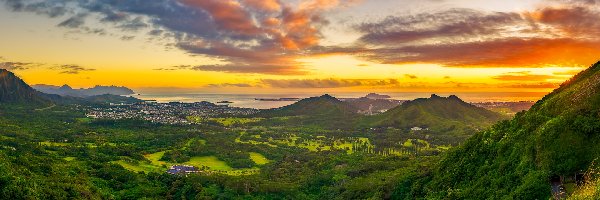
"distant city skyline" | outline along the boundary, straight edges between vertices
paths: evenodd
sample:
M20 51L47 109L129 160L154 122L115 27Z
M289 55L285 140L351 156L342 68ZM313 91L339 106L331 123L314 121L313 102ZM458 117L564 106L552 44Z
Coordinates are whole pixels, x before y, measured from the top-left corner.
M446 0L162 0L150 1L130 0L116 1L94 0L0 0L0 24L2 28L0 39L0 67L13 71L30 84L69 85L76 88L85 88L97 85L118 85L144 91L258 93L281 92L359 92L363 91L384 92L547 92L600 59L600 40L597 36L600 29L600 0L510 0L506 1Z

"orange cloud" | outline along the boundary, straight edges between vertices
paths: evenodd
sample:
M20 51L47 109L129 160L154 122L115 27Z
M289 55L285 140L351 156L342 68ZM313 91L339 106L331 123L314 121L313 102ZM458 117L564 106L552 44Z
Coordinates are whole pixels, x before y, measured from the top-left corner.
M281 6L282 7L278 0L241 0L242 3L253 8L265 11L274 12L281 10Z
M569 67L577 67L586 66L597 61L600 50L600 41L576 40L577 39L559 38L554 39L548 38L507 38L501 39L463 43L455 43L425 44L399 47L367 48L354 47L350 48L339 48L325 49L323 54L353 54L371 61L380 63L395 64L434 63L450 67L546 67L550 66Z
M275 88L335 88L358 87L363 87L386 86L396 86L400 84L399 80L393 79L336 79L330 78L332 79L262 79L261 83L267 86Z
M526 15L540 23L552 25L559 30L570 36L596 38L600 31L600 24L597 22L600 21L600 13L587 7L548 7L541 9L534 12L526 13Z
M213 18L215 23L221 28L226 30L235 32L239 34L246 35L255 35L260 32L259 28L253 23L251 16L237 1L231 0L184 0L183 2L189 5L195 6L202 9L210 14Z
M299 9L302 10L326 10L334 8L340 6L340 5L345 6L353 5L362 1L363 0L311 0L309 1L304 1L299 5Z
M554 75L565 76L572 76L577 74L581 72L582 70L583 69L580 69L576 70L571 70L559 72L555 72L553 73Z
M494 79L504 81L534 81L538 82L545 81L552 79L561 78L554 76L550 75L532 74L527 71L523 71L525 72L512 72L492 77Z

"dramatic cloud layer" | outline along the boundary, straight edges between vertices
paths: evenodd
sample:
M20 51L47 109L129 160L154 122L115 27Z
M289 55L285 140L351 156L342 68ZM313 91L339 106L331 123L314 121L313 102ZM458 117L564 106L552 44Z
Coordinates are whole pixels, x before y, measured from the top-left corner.
M353 55L364 60L377 63L398 64L425 63L453 67L546 67L550 66L567 67L586 66L597 60L600 53L600 3L595 0L545 0L538 9L515 12L494 12L471 9L457 8L412 14L398 14L380 19L348 19L346 30L360 35L356 41L343 45L324 45L323 29L333 24L327 16L330 11L351 6L361 6L362 0L309 0L297 1L275 0L61 0L0 0L9 9L16 12L29 12L50 17L63 19L56 27L80 30L84 33L104 35L111 31L97 27L97 23L110 25L122 33L146 31L150 37L174 41L168 46L174 46L193 55L203 55L222 61L222 65L199 64L194 66L163 68L156 70L173 70L182 69L236 73L251 73L285 75L303 75L311 72L298 58L334 54ZM74 74L86 70L73 67L65 72ZM133 40L134 36L128 34L117 36L123 40ZM333 86L336 84L322 79L321 84ZM342 86L356 82L338 82ZM418 78L413 75L407 77L411 79Z
M15 62L0 62L0 69L15 70L24 70L29 69L38 65L39 64L31 63ZM0 59L0 61L4 60L2 59Z
M452 9L442 12L400 16L390 16L379 22L358 24L355 29L363 34L354 46L346 47L321 47L315 50L323 54L352 54L373 62L393 64L428 63L439 64L450 67L534 67L563 66L567 67L586 66L595 62L600 54L600 40L597 36L600 32L600 13L594 1L573 1L568 4L561 4L554 7L543 7L538 10L520 13L492 12L486 12L467 9Z
M401 82L395 79L379 80L381 79L294 79L282 80L266 79L262 79L261 83L270 87L279 88L341 88L346 87L369 86L388 86L397 85Z
M531 75L524 71L522 74L513 74L515 75L508 74L494 78L510 81L505 83L496 83L492 84L488 83L461 82L451 81L437 83L413 81L401 81L397 79L264 79L259 81L256 85L252 85L252 87L262 87L295 89L302 88L306 89L323 88L355 88L360 87L384 89L441 89L445 88L462 89L475 89L498 88L534 88L543 89L556 88L560 83L548 82L547 79L555 78L553 76L539 75ZM239 85L226 83L217 86L240 87L246 87L246 84ZM523 81L528 75L537 79ZM213 85L208 85L208 87L216 87Z
M435 13L425 13L412 16L390 16L380 22L374 23L364 23L355 28L364 34L359 41L369 44L404 43L422 40L441 39L454 39L465 40L471 37L502 33L507 27L522 23L521 25L526 25L518 13L486 13L469 9L451 9L451 10Z
M215 57L229 63L222 66L203 66L196 68L200 70L233 72L238 73L303 74L299 67L300 63L295 62L295 56L303 54L305 49L317 45L322 37L320 28L328 23L320 14L341 4L356 2L348 0L311 0L296 4L275 0L155 0L151 1L139 0L125 0L121 1L105 0L75 0L69 1L51 0L47 1L31 0L2 0L11 10L21 12L31 12L52 17L70 16L56 26L67 28L80 29L89 33L106 34L106 30L91 27L87 22L92 14L101 16L100 22L110 24L125 31L137 31L148 29L150 35L158 37L168 37L176 40L176 46L191 53ZM132 36L121 36L125 40L132 40Z

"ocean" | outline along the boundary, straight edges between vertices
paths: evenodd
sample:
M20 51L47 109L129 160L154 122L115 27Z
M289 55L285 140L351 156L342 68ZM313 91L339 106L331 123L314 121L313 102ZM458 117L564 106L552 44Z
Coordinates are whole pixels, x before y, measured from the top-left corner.
M287 94L216 94L194 93L142 93L133 97L145 100L154 100L161 103L172 102L183 102L187 103L205 101L216 103L222 101L229 101L231 106L237 107L263 109L276 108L288 105L294 103L294 101L260 101L255 99L303 98L319 96L324 94L317 94L303 93L297 94L293 93ZM434 93L440 96L444 96L455 95L467 102L501 102L524 101L537 101L547 94L546 92L464 92L462 93ZM430 97L432 93L418 92L399 92L397 93L379 93L391 96L392 99L403 100L412 100L418 98L426 98ZM358 98L366 95L368 93L331 93L330 95L339 98Z

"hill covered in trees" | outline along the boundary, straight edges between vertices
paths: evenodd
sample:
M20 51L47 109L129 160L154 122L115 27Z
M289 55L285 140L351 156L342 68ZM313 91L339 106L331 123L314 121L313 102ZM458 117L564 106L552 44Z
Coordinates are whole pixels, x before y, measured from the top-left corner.
M279 108L265 110L258 114L259 116L272 117L297 116L320 116L343 115L350 115L355 113L357 109L349 104L327 94L325 95L303 99L293 104Z
M257 117L272 118L278 119L285 118L282 123L287 125L306 126L321 126L343 128L351 127L354 121L358 119L360 115L357 112L357 108L332 96L325 94L325 95L303 99L293 104L279 108L264 110L260 112L256 115ZM269 123L274 123L279 124L274 120L270 120Z
M406 129L417 127L430 130L434 132L459 135L472 134L479 130L490 126L494 123L505 118L500 114L466 103L456 96L452 95L448 97L441 97L434 94L429 98L422 98L406 102L381 114L367 117L360 124L366 127L392 127Z
M551 190L550 179L556 177L570 178L579 172L586 171L600 155L600 62L596 64L577 75L546 96L535 104L529 111L518 113L514 119L496 124L492 128L475 135L461 146L451 151L442 160L433 173L433 178L427 190L427 198L473 199L548 199L552 194ZM597 193L592 192L590 199L595 199L599 197ZM593 191L597 191L598 187L593 187Z

